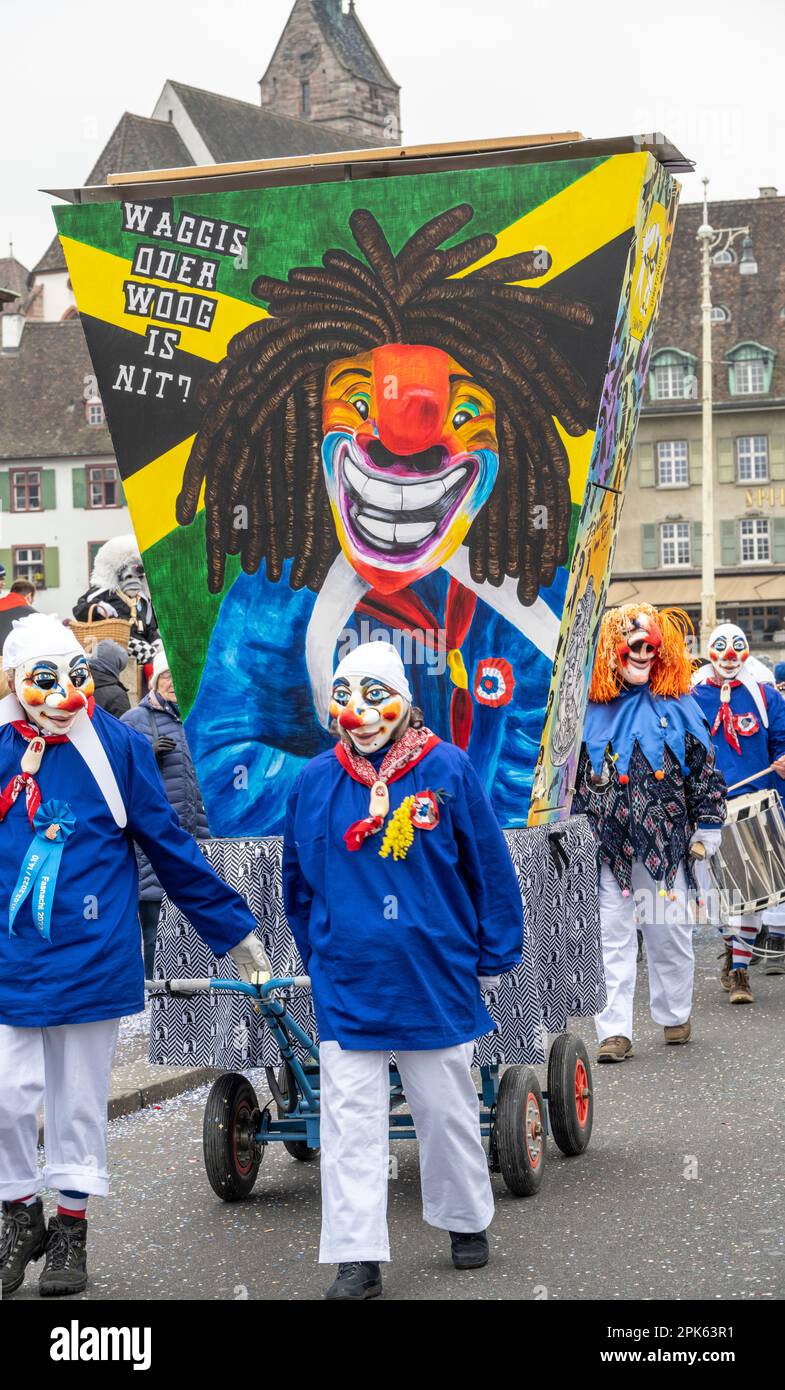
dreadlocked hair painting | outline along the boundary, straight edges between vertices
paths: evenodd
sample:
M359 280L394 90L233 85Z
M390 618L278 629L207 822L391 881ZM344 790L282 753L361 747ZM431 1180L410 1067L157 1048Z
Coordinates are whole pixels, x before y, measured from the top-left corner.
M643 615L656 625L662 635L662 643L651 669L649 687L653 695L677 697L690 693L691 687L692 664L687 644L694 631L691 621L685 611L675 608L656 609L647 603L634 603L606 611L602 618L598 647L589 690L589 700L604 704L618 696L625 682L617 655L617 648L624 642L630 622Z
M372 212L355 209L348 222L361 258L338 248L325 251L321 266L293 268L285 282L260 274L252 292L269 306L269 315L232 338L225 358L198 391L202 421L186 465L175 512L180 526L193 523L204 485L208 587L215 594L223 588L225 555L240 554L243 570L254 574L265 560L268 580L280 580L285 561L292 559L290 586L319 590L339 548L321 463L321 394L325 371L332 361L392 343L419 344L443 349L484 384L496 401L500 465L494 489L466 535L472 580L500 586L506 576L516 577L519 602L530 605L567 557L571 504L568 455L553 417L567 435L579 436L592 424L587 386L548 335L553 326L585 329L594 319L588 306L516 282L543 275L543 253L521 252L463 272L495 251L496 236L481 233L444 250L442 243L458 234L474 216L471 206L462 203L433 218L415 232L396 256ZM233 524L237 507L247 508L247 526Z

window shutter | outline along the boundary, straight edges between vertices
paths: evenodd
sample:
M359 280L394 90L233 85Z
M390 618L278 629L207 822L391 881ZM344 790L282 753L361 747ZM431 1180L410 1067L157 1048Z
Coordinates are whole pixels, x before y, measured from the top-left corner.
M769 476L772 481L783 481L785 477L785 436L774 435L768 437L769 471Z
M45 584L47 589L51 589L59 587L60 583L59 560L59 548L55 546L51 547L47 546L44 553L44 562Z
M7 469L0 471L0 509L4 513L10 512L10 500L11 494L10 481L10 475Z
M781 517L775 517L772 522L772 559L775 564L785 564L785 518Z
M736 467L734 441L730 438L717 439L716 449L717 455L717 475L719 483L734 483L736 479Z
M118 505L122 507L127 507L127 501L118 469L117 478L117 491Z
M692 523L691 536L691 563L693 567L700 567L702 564L702 521L696 521Z
M702 441L688 441L688 450L689 484L692 486L702 486Z
M6 571L6 576L4 586L9 589L14 578L13 573L13 552L11 548L5 549L0 547L0 562L4 567Z
M722 520L720 524L721 536L721 564L726 567L735 566L738 562L737 524L735 520Z
M654 450L653 444L639 442L637 446L638 458L639 487L654 487L656 483L655 471Z
M73 503L74 508L79 508L83 509L87 507L86 468L72 468L72 481Z
M641 527L641 543L642 569L656 569L659 565L657 525L651 523L643 523Z
M56 508L56 471L53 469L43 469L41 475L41 488L42 508L45 510L52 510Z

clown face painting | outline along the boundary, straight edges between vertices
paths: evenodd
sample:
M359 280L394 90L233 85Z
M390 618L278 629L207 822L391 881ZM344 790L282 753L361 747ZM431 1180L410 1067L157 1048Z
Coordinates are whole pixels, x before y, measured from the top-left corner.
M621 451L634 426L641 381L630 365L648 348L649 321L637 339L626 331L638 268L644 260L653 327L674 198L672 181L648 152L574 159L563 151L503 165L443 168L402 180L394 163L363 179L302 177L157 200L152 189L56 214L83 318L142 555L213 834L239 836L280 832L288 795L305 761L340 739L378 752L399 714L399 694L332 682L337 666L356 646L382 639L399 651L423 725L470 755L505 826L525 825L545 722L568 593L590 515L601 403L605 418L602 466L607 473L610 420ZM145 390L163 340L154 298L148 322L132 309L150 292L151 238L175 240L179 217L198 227L212 282L202 281L203 317L171 319L162 368L177 385ZM598 610L573 656L587 677ZM243 242L242 258L213 242L219 223ZM561 741L579 736L580 708ZM648 231L651 209L660 208L657 238ZM122 223L123 256L109 233ZM637 639L630 647L630 672L638 668Z

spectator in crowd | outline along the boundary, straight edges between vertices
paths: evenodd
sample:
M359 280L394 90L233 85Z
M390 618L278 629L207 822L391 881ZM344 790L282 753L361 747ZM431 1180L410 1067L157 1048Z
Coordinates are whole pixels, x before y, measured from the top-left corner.
M94 682L94 699L105 711L119 718L131 709L129 694L119 676L128 664L128 652L118 643L111 640L103 640L98 643L88 659Z
M35 586L29 581L21 579L14 581L9 590L5 588L6 571L0 564L0 647L10 633L14 620L26 616L35 611L32 607L32 601L36 591ZM8 686L4 675L0 672L0 697L8 693Z
M775 665L774 672L775 683L778 690L785 695L785 661L781 661Z
M165 652L159 648L154 659L151 689L138 706L122 716L122 720L148 738L162 775L168 798L178 817L183 828L197 839L209 839L210 831L190 752L188 746ZM146 856L137 848L139 871L139 913L142 930L146 979L153 978L156 934L163 890Z

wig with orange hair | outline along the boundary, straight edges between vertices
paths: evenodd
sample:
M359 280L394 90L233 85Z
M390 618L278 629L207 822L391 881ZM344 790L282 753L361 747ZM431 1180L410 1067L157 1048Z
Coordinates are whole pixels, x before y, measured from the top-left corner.
M625 678L616 652L629 636L631 626L636 618L644 616L659 629L662 641L652 665L649 686L652 694L675 698L690 693L692 665L686 641L694 632L690 619L683 610L672 608L656 609L647 603L632 603L605 611L601 622L599 642L589 690L589 700L605 704L620 694Z

